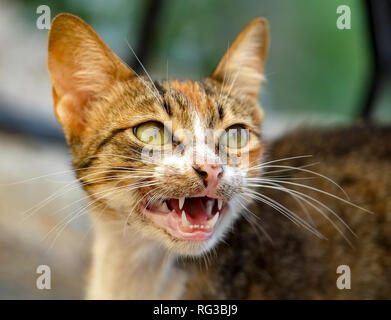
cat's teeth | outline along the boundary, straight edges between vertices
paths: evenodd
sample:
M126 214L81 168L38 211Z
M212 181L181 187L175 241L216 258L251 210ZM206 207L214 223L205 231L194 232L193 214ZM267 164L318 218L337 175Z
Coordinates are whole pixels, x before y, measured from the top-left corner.
M218 199L218 210L221 210L222 209L223 201L222 199Z
M207 223L207 227L209 228L213 228L215 225L219 217L219 211L217 211L217 212L212 219L210 219Z
M215 202L215 200L210 200L206 202L206 214L209 216L211 216L213 207Z
M183 226L186 227L190 225L189 220L188 222L187 217L185 212L183 209L182 213L181 220Z
M169 209L166 201L164 201L161 206L161 209L166 212L167 212L171 211Z
M185 201L185 197L181 197L180 199L179 197L179 209L182 209Z

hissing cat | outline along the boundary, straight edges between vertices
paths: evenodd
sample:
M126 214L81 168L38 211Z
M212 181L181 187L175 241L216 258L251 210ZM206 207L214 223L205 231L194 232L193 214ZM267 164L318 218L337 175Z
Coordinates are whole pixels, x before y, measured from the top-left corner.
M200 81L153 81L147 77L139 77L117 57L85 22L69 14L61 14L54 19L49 36L48 66L52 83L55 114L62 126L73 156L76 175L89 197L89 208L95 229L92 266L90 271L87 297L92 299L185 298L298 298L337 297L342 295L335 286L337 265L331 264L333 253L325 254L326 238L345 225L331 213L334 203L341 203L358 211L358 206L338 196L317 203L305 193L295 193L294 188L284 190L280 183L293 183L298 180L259 179L262 170L271 169L293 176L308 172L304 167L289 167L278 162L263 161L264 147L260 133L263 114L257 98L263 78L263 70L268 48L268 23L263 17L252 20L236 39L210 76ZM342 249L331 248L350 257L349 238L342 232L334 235ZM250 205L254 199L268 204L278 212L269 217L270 207L259 205L253 209ZM273 242L251 229L251 225L269 232ZM273 199L267 192L286 194L289 199ZM304 153L285 154L280 148L280 159ZM270 186L264 193L259 193L256 188ZM292 222L310 231L297 230ZM305 190L309 195L319 188ZM328 223L319 222L316 213ZM328 211L322 205L328 203ZM221 244L224 238L228 245Z

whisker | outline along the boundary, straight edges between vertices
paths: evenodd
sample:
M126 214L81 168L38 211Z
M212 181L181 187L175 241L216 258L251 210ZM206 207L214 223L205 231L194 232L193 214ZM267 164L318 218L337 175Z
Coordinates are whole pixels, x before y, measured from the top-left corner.
M323 178L328 181L334 185L343 192L346 198L349 199L349 197L346 192L340 185L330 178L322 174L315 172L311 170L295 167L286 166L280 165L272 165L268 167L270 167L283 168L297 170L303 172L309 173L320 177ZM350 201L344 200L345 201L349 202ZM336 195L335 197L337 197ZM342 199L341 197L340 199Z
M51 245L49 246L49 250L52 249L56 241L66 227L74 220L84 215L88 211L86 211L88 207L90 207L98 202L100 199L96 199L90 204L86 207L84 209L84 207L79 210L75 213L68 215L63 219L45 235L45 237L41 239L41 242L45 241L50 235L52 233L58 230L56 235L52 241ZM122 191L120 190L113 190L115 191L109 193L111 194L115 192ZM96 208L99 206L99 202L97 206L93 208ZM68 220L66 219L70 217Z
M314 157L311 155L301 155L299 156L294 156L283 158L277 159L270 161L264 162L260 165L265 165L278 162L291 160L305 158Z
M293 171L295 169L280 169L278 170L270 170L262 172L262 176L267 176L269 174L273 173L273 174L277 173ZM318 162L314 162L309 164L296 167L292 167L295 168L307 168L311 166L314 166L320 163ZM267 168L267 166L264 167ZM257 170L259 170L258 168Z
M323 194L338 200L344 203L349 205L366 212L372 214L374 213L370 211L353 203L354 202L349 201L338 196L323 190L308 185L302 184L297 183L289 181L277 181L279 182L304 188L312 190ZM260 182L273 182L273 180L271 179L264 179ZM257 184L252 185L257 187Z
M53 176L65 174L69 173L73 173L79 171L94 169L108 169L112 168L117 169L130 169L126 167L101 166L89 166L91 167L86 167L74 169L65 170L51 173L34 177L18 181L7 183L2 183L1 182L0 187L5 186L10 186L22 184L41 179ZM132 171L146 171L148 170L134 168ZM153 172L152 169L151 172Z
M246 212L250 214L249 216L244 216L246 220L251 224L255 231L256 229L254 228L259 228L259 229L268 240L269 241L273 244L274 244L274 242L270 236L260 223L261 219L244 205L240 200L237 201L245 211ZM258 222L251 219L255 219L259 220L259 223L256 223ZM239 194L239 196L243 196L241 195Z
M145 163L154 164L154 162L146 159L144 158L134 158L129 156L114 154L106 153L102 153L100 154L99 154L91 156L85 158L85 160L93 159L94 158L98 158L104 156L116 157L128 160L137 161Z
M295 224L304 228L321 238L326 239L322 234L307 222L300 217L298 216L292 211L268 196L258 193L254 190L248 189L247 192L249 192L252 197L272 207L279 212L285 216Z
M79 181L75 179L75 180L67 184L55 192L51 195L32 207L26 210L21 215L26 217L21 220L22 223L36 212L52 201L71 191L79 188L80 187L78 183ZM105 171L95 172L86 175L82 178L86 179L85 178L93 175L100 174L108 172L110 172L110 170ZM83 183L81 180L81 184L83 185Z
M151 83L154 87L156 91L157 93L158 91L151 77L142 63L139 59L138 57L131 46L127 39L125 39L127 45L132 52L138 62L144 71ZM156 95L155 92L154 94L158 101L161 101L159 102L164 103L161 97ZM153 93L152 89L151 92ZM142 78L140 77L139 77L140 79Z
M128 191L133 190L140 187L138 185L136 186L132 186L130 189L128 185L125 186L115 187L111 189L98 192L94 193L75 202L79 202L85 199L89 198L94 197L99 194L104 194L104 195L95 199L90 203L86 206L80 209L75 213L72 213L68 215L64 218L53 228L48 232L42 240L43 241L53 232L55 232L58 228L59 230L55 239L57 239L59 235L70 222L79 217L90 207L95 203L104 198L116 192L118 192L128 188ZM65 225L66 226L61 227L62 225L66 220L69 216L73 217L67 221ZM73 203L69 205L71 205L75 203L74 201Z
M328 211L344 225L349 231L353 235L356 237L358 236L355 233L343 219L334 211L323 203L316 199L312 197L298 191L281 186L274 186L262 185L261 188L266 188L279 190L294 195L309 205L321 214L326 220L330 222L333 226L344 238L348 243L352 246L351 242L349 240L342 231L324 212L324 211L315 206L315 205L306 199L310 199Z

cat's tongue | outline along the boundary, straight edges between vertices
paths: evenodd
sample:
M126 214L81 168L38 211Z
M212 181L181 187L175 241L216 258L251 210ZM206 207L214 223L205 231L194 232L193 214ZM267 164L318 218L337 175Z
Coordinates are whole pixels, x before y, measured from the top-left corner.
M195 197L193 198L186 198L182 208L179 208L179 199L170 199L168 202L169 206L176 211L176 213L180 216L182 215L182 211L185 211L187 219L192 225L201 225L207 222L207 221L212 215L211 209L207 208L214 205L214 200L207 197Z

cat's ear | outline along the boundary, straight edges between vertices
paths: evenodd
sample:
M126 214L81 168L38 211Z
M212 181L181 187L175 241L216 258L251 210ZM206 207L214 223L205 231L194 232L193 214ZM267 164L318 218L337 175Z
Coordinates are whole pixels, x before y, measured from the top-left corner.
M211 77L212 78L230 87L234 87L239 92L256 99L260 90L261 83L264 78L263 71L269 45L269 32L268 23L265 18L259 17L254 19L244 28L224 55Z
M56 117L62 125L67 136L79 136L84 131L86 104L91 101L98 98L106 90L116 82L128 79L134 74L112 51L94 31L91 27L79 18L70 14L60 14L54 18L49 34L48 49L48 67L53 90L53 100Z

